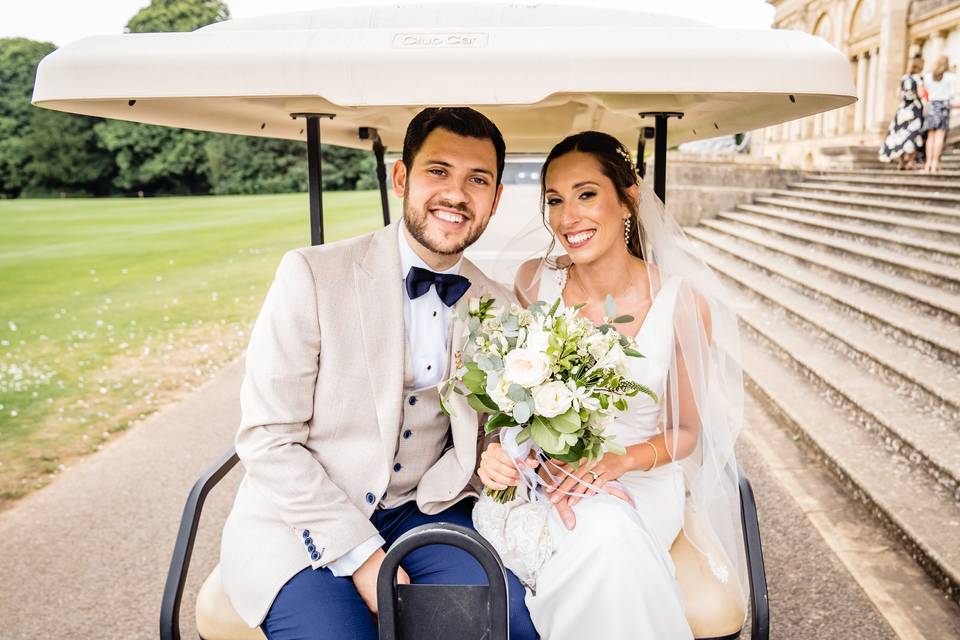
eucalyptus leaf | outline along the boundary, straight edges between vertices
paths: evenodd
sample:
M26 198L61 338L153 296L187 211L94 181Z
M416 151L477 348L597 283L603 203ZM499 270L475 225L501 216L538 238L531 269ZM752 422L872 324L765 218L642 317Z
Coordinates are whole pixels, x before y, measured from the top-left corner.
M622 315L613 319L611 322L615 324L622 324L629 323L634 321L634 317L630 315Z
M508 397L515 402L524 402L531 397L530 396L526 389L522 386L515 383L511 383L508 388L507 393Z
M624 352L627 356L644 358L644 355L638 351L632 348L626 347L628 348L624 348Z
M514 418L518 424L524 424L529 420L533 414L533 410L532 401L523 401L515 403L512 413Z
M604 307L605 315L609 318L614 318L616 315L616 306L614 298L611 294L607 294L604 303Z
M535 443L545 452L549 454L561 454L569 448L540 416L535 416L530 426L531 436Z

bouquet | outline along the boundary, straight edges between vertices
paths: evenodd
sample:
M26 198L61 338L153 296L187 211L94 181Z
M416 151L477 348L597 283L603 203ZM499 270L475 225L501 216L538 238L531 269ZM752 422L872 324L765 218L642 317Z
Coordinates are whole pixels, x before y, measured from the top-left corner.
M441 408L449 414L445 399L452 391L464 395L472 408L489 416L484 429L488 434L499 430L502 441L535 450L538 456L567 463L576 468L581 460L597 460L607 452L622 454L626 451L604 432L617 413L627 410L627 398L643 393L656 400L655 392L630 379L629 357L642 357L631 338L619 334L613 325L633 321L629 316L617 317L612 296L606 298L604 323L598 326L578 315L581 305L559 311L559 299L548 309L544 301L535 302L525 309L516 303L505 309L496 309L493 297L472 298L462 312L468 334L467 344L458 355L455 374L445 384L441 397ZM501 490L486 490L497 502L507 502L515 498L516 486Z

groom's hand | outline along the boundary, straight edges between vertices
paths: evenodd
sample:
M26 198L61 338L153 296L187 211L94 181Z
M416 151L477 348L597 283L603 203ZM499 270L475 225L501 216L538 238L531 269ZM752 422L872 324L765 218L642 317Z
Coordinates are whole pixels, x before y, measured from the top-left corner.
M378 610L377 603L377 580L381 566L386 554L382 549L378 549L352 575L354 584L362 599L372 613L376 614ZM398 584L410 584L410 578L401 566L398 570L397 579Z
M498 490L505 489L510 486L515 486L519 484L520 477L517 467L499 443L492 443L481 453L478 475L485 486L491 489ZM532 456L524 462L534 469L538 464L537 460Z

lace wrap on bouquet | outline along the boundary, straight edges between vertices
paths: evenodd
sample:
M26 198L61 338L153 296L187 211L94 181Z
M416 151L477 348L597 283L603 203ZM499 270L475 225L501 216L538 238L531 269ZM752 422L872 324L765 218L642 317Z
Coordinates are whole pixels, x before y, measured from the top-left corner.
M552 506L541 502L528 502L525 497L520 496L507 503L499 503L484 494L473 509L473 521L476 529L498 552L505 566L509 567L524 585L535 591L538 573L545 562L553 555L555 548L548 518Z

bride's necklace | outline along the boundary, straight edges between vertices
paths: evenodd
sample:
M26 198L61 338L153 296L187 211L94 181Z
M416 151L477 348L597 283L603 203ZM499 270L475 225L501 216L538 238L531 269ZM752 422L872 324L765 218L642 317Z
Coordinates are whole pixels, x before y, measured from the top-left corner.
M576 266L571 264L568 268L568 277L572 275L571 279L585 299L587 306L600 305L602 308L606 297L605 295L603 300L597 302L589 295L586 289L581 282L578 274L574 268ZM617 312L618 315L623 315L627 312L647 307L651 300L649 296L641 300L635 309L622 309L618 303ZM635 291L632 270L628 268L628 286L627 291ZM615 296L613 301L617 302Z

